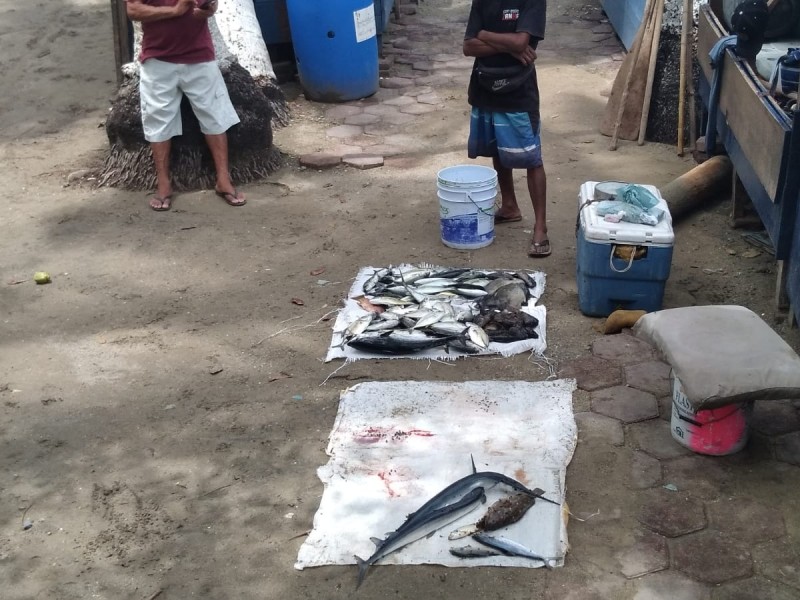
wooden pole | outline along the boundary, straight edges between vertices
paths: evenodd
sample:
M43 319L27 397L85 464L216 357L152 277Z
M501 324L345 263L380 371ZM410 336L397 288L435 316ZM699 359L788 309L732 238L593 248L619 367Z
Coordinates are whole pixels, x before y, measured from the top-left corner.
M638 141L638 145L643 145L644 143L652 96L652 91L657 60L664 8L664 0L656 0L655 9L655 28L651 45L645 94L639 130Z
M687 67L688 77L687 88L688 86L689 122L690 148L692 152L696 151L697 143L697 121L694 74L694 52L691 48L687 53ZM689 26L692 34L691 39L693 49L694 46L694 0L690 0L690 13Z
M128 29L128 20L125 0L111 0L112 25L117 83L120 84L123 78L121 68L125 64L132 61L132 54L129 46Z
M678 108L678 129L677 134L678 138L677 147L677 152L678 156L683 156L684 152L684 120L685 106L686 84L687 58L688 42L688 34L690 18L690 6L691 0L683 0L683 8L680 49L679 105Z
M645 37L646 31L651 25L654 4L656 0L647 0L643 18L633 50L633 54L629 70L626 77L616 119L614 125L611 143L608 150L615 151L617 148L619 130L622 120L634 70L641 50L642 41Z

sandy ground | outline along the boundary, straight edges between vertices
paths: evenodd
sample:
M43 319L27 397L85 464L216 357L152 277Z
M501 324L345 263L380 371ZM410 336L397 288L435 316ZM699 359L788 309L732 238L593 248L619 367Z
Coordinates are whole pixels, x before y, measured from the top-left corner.
M0 573L7 599L40 598L172 598L344 598L353 592L355 568L326 568L297 572L291 566L323 491L314 470L326 461L324 450L341 389L361 380L542 379L548 373L526 356L445 364L408 361L363 361L349 365L323 383L339 365L321 363L330 337L331 317L360 266L422 261L446 265L515 268L538 266L547 272L548 356L558 364L586 352L596 321L579 314L574 274L576 194L582 180L618 178L663 185L693 166L668 146L624 144L613 154L596 129L614 73L546 55L540 64L553 257L534 263L524 253L532 221L529 205L523 223L502 227L493 246L470 253L448 249L439 242L435 171L464 161L467 109L464 89L439 90L446 108L418 120L419 149L374 170L302 171L293 155L326 147L323 107L296 98L292 125L276 133L276 144L287 154L285 167L261 184L246 186L248 207L232 210L207 190L179 195L170 213L149 211L145 195L67 181L70 173L97 166L106 144L102 123L115 87L109 8L107 0L0 2L0 186L3 190L0 285ZM753 308L797 349L799 337L773 305L775 262L767 255L743 258L749 247L729 225L724 202L678 226L674 261L664 306L733 302ZM597 568L581 561L582 547L573 547L573 567L550 573L498 569L376 568L360 594L365 598L455 597L467 593L485 598L561 598L566 585L598 576ZM420 10L466 15L466 1L430 0ZM35 286L31 275L41 269L53 274L51 285ZM550 2L551 13L565 13L583 1ZM581 474L602 484L603 470Z

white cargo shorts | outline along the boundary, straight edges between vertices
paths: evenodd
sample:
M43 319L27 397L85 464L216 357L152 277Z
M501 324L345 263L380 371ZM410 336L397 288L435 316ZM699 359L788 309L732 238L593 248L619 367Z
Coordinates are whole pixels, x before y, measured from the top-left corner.
M214 135L223 133L240 121L231 102L219 68L215 61L195 64L177 64L150 58L140 65L140 97L142 120L145 139L150 142L163 142L183 133L180 107L182 96L186 95L198 120L202 133Z

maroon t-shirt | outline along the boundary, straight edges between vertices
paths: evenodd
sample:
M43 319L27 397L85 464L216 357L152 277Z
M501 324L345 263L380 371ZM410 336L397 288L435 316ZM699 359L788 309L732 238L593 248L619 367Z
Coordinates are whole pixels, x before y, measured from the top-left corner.
M178 17L142 23L143 36L139 61L143 62L150 58L155 58L163 61L181 64L193 64L212 61L215 57L213 44L206 19L197 19L192 16L192 9ZM142 0L144 4L152 6L174 6L178 0Z

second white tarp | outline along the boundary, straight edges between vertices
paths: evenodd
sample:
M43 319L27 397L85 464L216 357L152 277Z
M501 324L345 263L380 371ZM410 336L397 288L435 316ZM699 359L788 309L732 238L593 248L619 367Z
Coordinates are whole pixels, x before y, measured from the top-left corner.
M478 471L495 471L511 477L532 488L543 488L547 497L562 503L565 495L565 471L575 449L577 431L572 410L573 379L542 382L503 381L443 382L373 382L360 384L343 392L327 451L331 460L317 472L325 487L312 531L299 551L295 568L355 563L354 554L367 559L375 549L370 537L381 538L401 525L407 516L448 485L471 473L470 455L474 457ZM478 520L490 503L505 494L497 487L487 495L487 504L427 538L415 542L384 559L379 564L439 564L447 566L499 566L538 567L542 563L522 558L502 556L465 560L449 554L451 546L480 545L468 538L449 542L448 533ZM568 546L565 508L538 500L520 522L496 533L514 540L561 566Z

